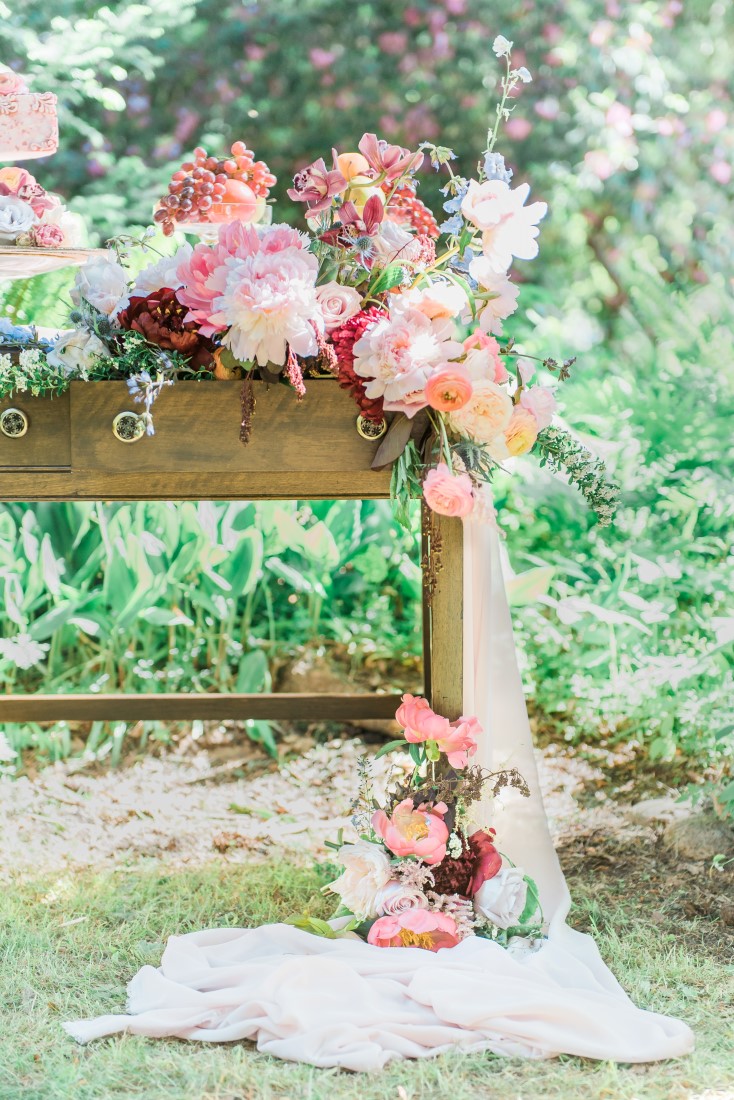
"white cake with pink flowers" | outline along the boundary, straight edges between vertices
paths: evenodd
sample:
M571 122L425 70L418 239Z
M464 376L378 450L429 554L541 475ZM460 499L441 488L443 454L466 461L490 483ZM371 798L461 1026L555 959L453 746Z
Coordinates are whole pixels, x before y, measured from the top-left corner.
M57 97L51 92L32 92L23 78L10 70L1 70L0 75L0 161L31 159L48 156L56 152L58 145Z

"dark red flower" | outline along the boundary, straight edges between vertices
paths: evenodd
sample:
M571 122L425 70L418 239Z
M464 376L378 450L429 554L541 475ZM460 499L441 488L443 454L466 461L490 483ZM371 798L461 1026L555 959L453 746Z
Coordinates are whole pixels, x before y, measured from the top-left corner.
M383 419L383 398L370 399L366 396L364 380L354 372L354 345L372 323L384 316L384 312L377 307L373 306L366 310L362 310L343 325L331 332L331 338L336 354L338 365L338 377L340 386L350 392L365 418L377 423Z
M493 843L494 830L474 832L469 838L461 854L456 859L447 854L441 863L430 868L435 884L434 888L437 893L446 895L453 894L468 898L473 897L483 882L495 876L501 868L502 858Z
M197 369L212 369L214 342L201 334L195 321L184 321L189 309L179 301L175 291L169 288L163 288L146 296L133 296L128 306L118 315L122 328L139 332L151 343L165 350L175 351L188 359L191 366Z

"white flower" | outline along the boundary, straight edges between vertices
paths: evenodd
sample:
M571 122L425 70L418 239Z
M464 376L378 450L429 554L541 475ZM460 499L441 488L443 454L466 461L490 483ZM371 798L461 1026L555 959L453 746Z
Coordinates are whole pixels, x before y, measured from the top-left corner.
M362 306L362 297L353 287L341 285L335 280L316 287L316 298L323 314L325 330L327 333L339 327L359 312Z
M377 893L391 880L390 860L384 849L379 845L363 840L359 840L352 844L345 844L339 849L338 858L345 868L341 876L331 883L329 889L340 896L347 909L359 918L366 919L378 915L376 904Z
M129 302L129 292L127 274L110 251L104 255L91 258L77 273L75 283L70 295L74 304L79 307L83 300L107 316L114 318Z
M513 284L508 274L494 271L489 261L483 254L473 259L469 266L469 273L478 283L481 291L491 295L481 309L479 316L480 327L487 333L501 333L502 326L501 321L516 312L519 287Z
M48 643L40 643L36 641L26 632L9 639L0 639L0 655L11 661L18 669L27 669L41 662L49 648Z
M420 258L423 250L421 245L410 232L395 222L385 219L381 224L379 233L373 238L373 246L376 259L384 266L390 263L404 261L408 263L417 262Z
M497 35L493 42L493 51L497 57L509 56L514 42L508 40L504 35Z
M165 288L176 290L184 284L177 274L177 269L181 263L188 263L194 250L190 244L185 243L176 252L173 256L165 256L142 270L135 279L131 294L135 296L146 296Z
M517 77L524 83L532 82L532 75L526 67L522 66L516 72Z
M58 226L63 234L63 240L60 247L69 248L78 248L84 245L86 237L84 222L80 215L66 209L60 205L42 213L42 224L50 224Z
M538 422L539 431L549 426L557 407L557 403L552 390L548 387L537 385L530 388L523 388L520 397L520 405L530 411Z
M409 909L420 908L424 909L428 908L428 901L422 891L415 887L409 886L397 880L391 880L377 892L374 902L378 915L396 916Z
M93 363L96 357L109 355L108 350L103 343L96 335L80 329L68 331L61 334L55 343L52 351L47 354L47 361L50 366L63 370L70 374L84 374Z
M14 195L0 195L0 243L11 243L24 233L28 233L37 221L36 216L31 206Z
M515 257L522 259L533 259L538 253L537 237L539 233L537 224L547 213L547 203L539 202L524 206L530 190L528 183L513 189L502 180L493 179L479 183L475 180L471 180L461 206L461 211L465 218L482 232L482 249L492 271L500 273L506 272Z
M475 910L479 916L502 929L517 926L527 900L527 885L522 868L505 867L494 876L484 882L474 897Z

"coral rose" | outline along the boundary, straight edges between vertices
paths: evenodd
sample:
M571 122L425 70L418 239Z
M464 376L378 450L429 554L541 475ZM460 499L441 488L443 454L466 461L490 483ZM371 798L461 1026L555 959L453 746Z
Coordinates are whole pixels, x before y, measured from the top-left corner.
M531 450L538 436L538 423L534 415L527 409L519 405L514 407L510 421L504 432L505 442L510 455L515 456L525 453Z
M434 951L455 946L460 942L455 920L448 915L414 908L395 915L380 917L372 926L368 934L368 943L380 947L415 947Z
M474 504L471 480L467 474L454 475L445 463L440 463L437 467L430 469L423 482L423 495L430 508L439 514L454 517L464 517L471 512Z
M445 803L439 802L433 806L423 803L415 810L413 799L407 798L397 805L389 818L383 809L376 811L371 818L373 828L392 852L398 856L406 856L415 855L429 865L440 863L446 853L446 843L450 832L442 819L448 808Z
M438 411L447 412L460 409L468 403L473 391L472 382L466 370L458 366L451 366L441 370L429 378L425 388L425 397L430 407Z

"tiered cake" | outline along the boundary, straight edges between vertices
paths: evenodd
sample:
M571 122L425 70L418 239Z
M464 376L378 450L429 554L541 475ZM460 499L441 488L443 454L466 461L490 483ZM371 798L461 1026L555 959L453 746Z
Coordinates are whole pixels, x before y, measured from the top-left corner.
M56 108L57 97L51 92L31 92L22 77L10 70L0 71L0 160L19 160L39 158L53 154L58 149L58 124Z

